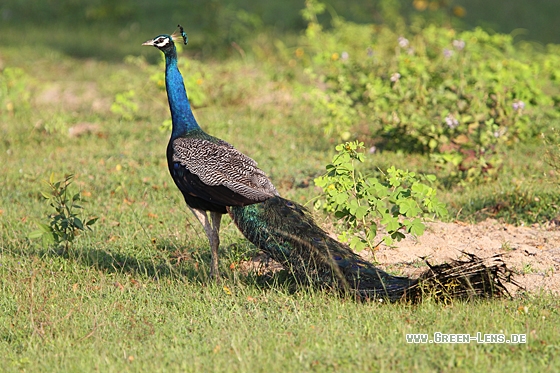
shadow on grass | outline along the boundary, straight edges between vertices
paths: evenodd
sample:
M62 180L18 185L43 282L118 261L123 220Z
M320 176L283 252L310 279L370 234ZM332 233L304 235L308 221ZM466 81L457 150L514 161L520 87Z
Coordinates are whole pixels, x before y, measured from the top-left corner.
M390 151L394 152L403 151L409 154L426 154L429 150L426 145L422 144L417 138L407 133L407 129L399 127L386 131L381 131L374 135L375 140L375 145L379 151Z
M44 259L60 259L97 270L107 274L127 274L151 279L152 281L173 280L203 285L213 283L209 275L210 253L207 248L193 248L187 249L179 247L174 243L163 240L152 248L139 248L133 251L139 255L131 255L124 253L114 252L109 249L101 249L90 247L76 247L65 250L61 248L35 248L28 241L26 245L17 244L5 246L8 251L15 255L27 257L38 257ZM250 260L259 252L256 248L245 242L238 242L220 250L220 273L223 280L261 289L282 288L289 292L293 292L296 288L286 271L265 271L240 270L237 266L229 267L228 263L237 263Z

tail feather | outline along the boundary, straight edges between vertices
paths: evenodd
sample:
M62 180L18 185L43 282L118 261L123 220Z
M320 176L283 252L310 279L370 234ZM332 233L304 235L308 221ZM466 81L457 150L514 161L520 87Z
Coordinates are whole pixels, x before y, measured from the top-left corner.
M509 294L504 284L509 283L518 286L512 278L512 273L506 266L500 255L495 255L489 258L482 259L473 254L463 253L467 258L464 260L456 260L438 265L432 265L428 263L429 269L422 274L419 278L418 285L410 290L410 294L417 297L426 292L441 299L471 298L478 297L488 298L501 296Z
M416 279L391 275L377 268L357 255L347 246L330 237L324 230L317 226L310 214L303 206L280 197L273 197L263 202L243 207L228 207L229 212L235 223L247 239L285 267L299 282L329 288L346 294L350 293L361 298L386 298L392 301L401 299L416 300L427 291L439 297L496 296L508 294L501 281L507 280L507 269L498 257L488 266L479 258L472 256L466 261L454 261L450 263L430 267L426 272Z

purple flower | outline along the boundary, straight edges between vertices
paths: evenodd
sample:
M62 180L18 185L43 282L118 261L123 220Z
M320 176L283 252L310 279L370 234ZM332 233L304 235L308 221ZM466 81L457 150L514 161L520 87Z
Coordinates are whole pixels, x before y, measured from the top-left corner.
M449 58L453 55L453 51L449 49L445 48L443 51L443 54L445 58Z
M374 154L375 153L377 149L376 146L371 146L368 151L370 154Z
M341 54L341 60L343 61L347 61L349 57L349 56L348 52L344 51Z
M407 39L402 36L401 35L398 39L398 43L401 48L405 48L409 46L409 42L408 39Z
M370 47L368 47L367 50L367 56L369 57L373 57L374 53L373 49Z
M447 125L450 129L454 129L459 125L459 121L451 114L448 114L445 119L445 121Z
M400 79L401 75L400 73L396 72L397 73L393 73L390 79L392 83L393 82L397 82Z
M525 103L522 101L517 101L513 103L512 104L512 108L516 111L520 111L524 109L525 107Z
M454 40L452 43L452 44L456 49L460 51L464 49L465 45L465 42L462 40Z

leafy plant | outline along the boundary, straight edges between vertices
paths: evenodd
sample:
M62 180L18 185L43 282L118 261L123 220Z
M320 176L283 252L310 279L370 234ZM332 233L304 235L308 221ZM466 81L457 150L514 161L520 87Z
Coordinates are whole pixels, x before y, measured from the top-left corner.
M329 212L334 212L335 216L344 223L344 228L339 237L340 241L347 242L355 250L360 251L366 248L374 249L382 242L374 243L380 225L384 227L388 234L381 239L388 245L405 237L404 232L419 236L423 234L425 227L421 218L429 215L442 217L447 215L446 206L436 198L436 189L430 186L437 180L433 175L420 175L392 167L378 177L364 175L356 169L357 163L364 162L363 143L355 141L336 146L338 153L333 158L332 162L326 166L327 173L315 179L315 184L323 189L323 193L315 204L316 208L323 208Z
M68 188L72 182L73 175L68 175L62 180L54 182L54 174L51 174L49 181L45 181L49 187L49 191L41 193L44 198L49 201L50 206L54 208L55 212L48 215L48 223L37 223L39 229L34 231L29 234L29 238L34 239L41 238L44 245L54 244L56 246L62 246L66 251L81 231L91 230L91 226L97 221L97 218L90 219L83 223L83 219L79 217L76 211L83 208L76 203L83 201L80 192L73 194L69 192Z
M449 169L451 174L471 182L495 175L501 165L504 146L536 137L543 127L541 117L559 115L548 92L549 77L560 76L560 63L554 53L542 54L528 48L521 50L514 48L512 36L499 34L491 35L481 29L459 33L447 27L412 25L408 28L397 21L393 27L354 24L333 16L332 30L324 31L315 19L324 9L315 1L308 1L304 16L308 23L307 31L301 39L301 54L310 57L300 59L310 77L318 83L313 102L328 135L333 134L344 140L354 136L370 136L380 140L384 148L426 153L438 164Z

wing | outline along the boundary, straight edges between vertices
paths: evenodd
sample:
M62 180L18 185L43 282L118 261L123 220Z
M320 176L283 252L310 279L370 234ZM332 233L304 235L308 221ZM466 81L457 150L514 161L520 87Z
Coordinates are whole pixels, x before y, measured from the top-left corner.
M177 184L182 191L214 203L229 206L242 206L263 201L279 194L264 172L258 168L256 162L222 140L214 141L196 138L177 138L170 143L171 151L172 173Z

